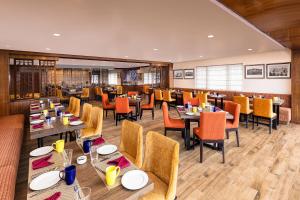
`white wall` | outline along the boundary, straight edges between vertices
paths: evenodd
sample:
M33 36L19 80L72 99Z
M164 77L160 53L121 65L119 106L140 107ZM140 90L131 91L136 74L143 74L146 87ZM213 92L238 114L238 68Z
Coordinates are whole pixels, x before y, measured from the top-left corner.
M221 64L237 64L242 63L243 65L260 64L276 63L285 62L291 62L291 54L290 50L285 50L283 51L275 51L263 53L256 53L239 56L234 57L230 57L215 59L192 61L178 63L174 63L173 69L187 69L194 68L194 69L198 66L223 65ZM280 94L291 94L291 79L264 79L243 79L243 87L242 91L247 92L277 93ZM174 79L174 87L185 88L195 88L195 80L183 79Z

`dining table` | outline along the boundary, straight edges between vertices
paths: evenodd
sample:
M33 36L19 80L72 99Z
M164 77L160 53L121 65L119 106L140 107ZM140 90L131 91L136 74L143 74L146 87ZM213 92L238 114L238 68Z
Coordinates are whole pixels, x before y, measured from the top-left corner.
M39 148L43 146L43 138L59 134L67 133L68 132L79 131L87 126L83 123L78 125L69 125L71 124L64 125L63 122L63 118L59 116L58 116L53 112L48 114L52 117L50 122L46 122L45 115L44 117L42 113L38 116L29 116L30 130L30 139L33 140L37 140L37 144ZM31 122L36 120L40 120L42 121L40 124L32 125ZM79 118L76 118L70 115L70 119L72 117L73 122L74 121L79 120Z
M214 105L217 106L219 106L217 104L219 99L221 101L220 108L223 109L224 105L223 100L224 102L224 98L227 96L223 94L210 94L207 96L214 99Z
M126 189L122 184L121 179L128 172L132 172L132 170L140 170L128 159L126 159L130 164L120 170L120 174L116 180L115 184L111 186L107 186L105 178L105 168L110 166L109 162L119 157L123 156L122 153L117 150L109 155L104 155L98 154L98 159L91 162L89 154L84 153L82 149L82 139L65 144L65 149L73 149L71 164L76 166L76 181L71 185L67 185L63 179L50 188L38 191L34 191L28 188L27 193L27 199L30 200L44 199L60 191L62 200L67 199L75 199L76 196L81 193L81 188L86 187L91 188L90 199L97 200L114 200L118 199L127 200L136 200L154 189L154 183L149 179L145 182L145 186L139 189L133 190ZM32 169L32 161L39 159L31 156L29 159L28 186L34 178L46 172L53 170L63 170L65 161L67 158L65 151L63 153L59 153L54 150L47 155L52 154L52 158L48 161L54 164L35 170ZM83 164L77 164L77 158L84 155L87 157L87 161ZM109 144L103 138L104 142L96 145L96 149Z
M40 113L44 110L48 110L48 112L54 112L56 109L65 110L65 108L62 104L57 102L58 103L54 103L54 107L52 108L51 109L49 101L45 100L42 100L43 102L41 105L40 101L36 101L31 103L29 107L30 114Z
M184 120L185 124L185 132L184 139L185 145L187 150L190 150L193 146L191 143L190 130L191 122L200 121L200 116L202 112L213 112L209 107L211 106L207 106L207 108L205 111L197 109L197 112L188 112L188 108L187 110L184 106L177 106L176 109L179 115L180 119ZM234 116L228 112L226 112L226 118L227 119L234 119ZM225 112L221 109L217 107L216 108L216 112Z

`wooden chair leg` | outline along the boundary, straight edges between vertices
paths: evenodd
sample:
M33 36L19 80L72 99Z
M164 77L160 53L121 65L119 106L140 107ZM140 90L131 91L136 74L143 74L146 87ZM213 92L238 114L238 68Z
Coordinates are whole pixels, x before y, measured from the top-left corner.
M246 128L248 128L248 124L249 118L248 119L249 116L248 115L244 116L246 117Z
M108 111L106 109L106 117L107 119L107 115Z
M154 107L152 110L152 120L154 120Z
M255 120L255 116L253 114L252 119L253 120L252 123L253 121L252 125L252 129L254 129Z
M68 132L65 132L65 142L67 142L68 138Z
M257 127L259 124L259 117L256 117L257 121Z
M239 132L237 128L236 133L237 146L239 147Z
M200 138L200 163L202 163L203 159L203 142Z
M164 132L165 137L167 135L167 131L165 127Z
M143 113L143 109L141 109L140 114L140 120L142 117Z
M161 101L160 106L160 110L162 107L162 105L163 101Z
M273 129L272 121L274 120L270 119L269 122L269 134L273 133L272 132L272 127Z
M224 144L224 142L220 143L222 144L222 151L223 163L225 163L225 154L224 147L225 149Z
M226 130L226 136L228 140L229 138L229 132L230 131Z
M116 126L117 126L118 120L119 115L117 113L116 116L116 120L115 118L116 122Z
M114 121L115 119L115 110L113 110L113 111Z

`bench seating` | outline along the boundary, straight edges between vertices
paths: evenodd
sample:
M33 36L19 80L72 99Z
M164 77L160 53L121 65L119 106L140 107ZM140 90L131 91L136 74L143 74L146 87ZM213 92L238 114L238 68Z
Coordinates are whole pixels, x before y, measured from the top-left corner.
M12 115L8 116L0 117L0 178L0 200L12 200L14 199L16 180L19 162L24 130L24 115Z

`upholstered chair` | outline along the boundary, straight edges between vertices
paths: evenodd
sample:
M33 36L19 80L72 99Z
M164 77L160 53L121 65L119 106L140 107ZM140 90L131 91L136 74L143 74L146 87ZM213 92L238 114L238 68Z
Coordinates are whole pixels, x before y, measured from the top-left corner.
M184 91L182 94L183 99L183 103L184 105L188 103L186 102L189 102L193 97L193 96L192 92L190 92Z
M234 102L239 104L240 106L240 115L245 119L246 123L246 128L248 128L249 117L253 112L254 111L250 109L249 98L244 96L234 96L233 99Z
M151 110L152 112L152 118L154 121L154 93L152 93L150 97L150 103L148 104L143 104L141 107L140 120L142 117L144 109L145 110Z
M177 179L178 175L179 153L179 143L156 132L149 131L146 137L145 155L142 168L148 175L151 180L154 184L154 190L153 190L139 199L142 200L174 200L176 197Z
M157 89L154 90L155 98L155 108L158 102L159 104L160 102L160 108L161 108L163 100L162 91L163 90Z
M81 137L85 138L90 137L98 136L102 135L103 117L103 109L99 107L93 107L90 113L90 122L89 126L83 129L82 129L81 133Z
M71 112L75 117L79 117L80 115L80 99L76 98L75 97L73 101L74 105L72 112Z
M72 113L74 111L75 107L75 97L70 97L69 104L67 110L68 112Z
M120 141L120 147L119 149L121 153L139 168L143 167L142 166L143 146L143 127L140 125L136 123L128 121L129 120L124 120L122 124L121 134Z
M208 100L208 93L198 93L197 96L199 102L199 106L200 105L203 103L207 104Z
M103 93L102 96L102 101L103 113L105 110L106 114L105 114L107 118L107 114L108 110L114 111L113 112L114 120L115 118L115 104L113 104L109 103L108 93L107 95L107 93Z
M129 108L129 100L128 98L118 97L117 97L115 101L115 106L116 122L116 127L118 123L119 120L120 122L122 118L120 117L124 116L127 120L129 118L129 114L132 118L132 109Z
M228 102L225 102L224 110L231 114L235 118L231 119L227 119L226 122L226 131L227 139L229 139L229 133L233 131L234 132L236 133L236 139L238 148L239 146L239 123L240 109L241 105L230 101L226 101Z
M138 95L138 91L128 91L127 94L129 96L134 96Z
M84 103L83 106L82 114L81 118L81 122L82 121L88 126L90 125L91 121L91 117L92 105L87 103Z
M173 103L173 107L174 105L175 107L176 99L173 99L171 96L171 91L169 90L164 90L163 93L163 101L167 103L170 109L170 107Z

